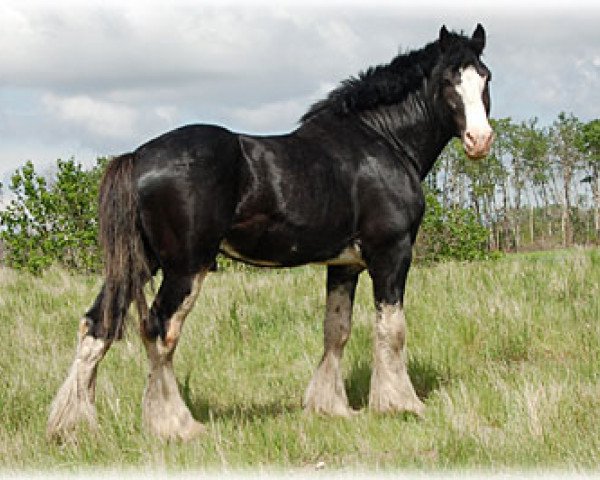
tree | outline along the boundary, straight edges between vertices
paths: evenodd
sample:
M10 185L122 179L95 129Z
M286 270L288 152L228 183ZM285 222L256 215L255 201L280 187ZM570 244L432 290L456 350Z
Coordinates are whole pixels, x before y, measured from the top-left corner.
M596 242L600 240L600 119L595 119L583 125L576 139L575 143L580 152L584 155L583 162L586 175L582 181L589 184L591 190L594 203L594 216L595 238Z
M534 214L536 206L540 207L543 203L547 208L548 204L547 184L549 177L550 164L548 160L549 150L549 142L548 137L545 131L537 126L538 119L534 118L526 122L522 122L517 131L515 141L515 149L519 152L519 156L522 160L522 167L523 181L526 186L526 190L530 209L529 220L529 234L531 243L535 243L535 235Z
M97 198L99 182L105 163L105 159L99 159L94 167L88 171L71 159L67 161L58 160L55 178L50 181L36 172L33 164L29 161L13 175L9 188L15 196L5 211L0 212L0 237L6 249L6 261L8 265L36 273L56 262L68 268L83 271L97 271L100 267L100 254L97 238Z
M489 156L490 165L493 170L493 177L497 190L492 198L492 206L494 222L492 235L494 239L493 245L498 249L505 250L509 249L510 228L509 217L509 187L510 173L505 165L510 163L512 156L513 150L512 146L514 126L510 117L501 119L491 120L491 124L495 134L495 138Z
M551 128L551 148L554 155L555 164L562 174L563 188L562 205L561 228L563 236L563 246L570 246L573 242L572 195L572 185L575 174L580 165L581 155L579 151L576 147L576 139L580 137L581 123L573 114L568 115L564 112L561 112Z

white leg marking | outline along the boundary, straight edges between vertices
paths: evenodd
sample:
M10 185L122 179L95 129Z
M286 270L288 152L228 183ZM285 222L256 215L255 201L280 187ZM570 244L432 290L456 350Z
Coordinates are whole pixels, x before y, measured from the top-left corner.
M327 298L324 328L324 336L325 350L321 361L311 380L305 393L303 402L305 410L323 414L348 417L353 413L349 406L341 372L340 363L344 347L350 335L351 323L351 311L352 307L349 294L344 289L338 289L328 294Z
M80 321L78 336L78 343L75 357L66 379L60 388L51 405L47 426L47 438L60 437L71 437L75 428L80 422L85 421L93 428L97 427L95 407L95 390L97 367L111 344L111 340L97 339L87 335L87 324L85 318Z
M178 342L183 324L197 297L206 272L202 272L194 278L191 292L184 300L180 307L170 319L168 331L164 343L160 336L154 340L148 340L142 334L150 365L150 371L142 402L142 414L144 426L152 433L162 438L169 439L178 438L185 441L189 440L206 430L202 424L193 419L191 413L181 397L173 368L173 355Z
M374 363L370 387L369 406L373 411L382 412L409 411L421 417L424 412L424 405L418 398L408 375L406 364L406 323L404 313L400 304L388 305L379 305L377 312L374 340Z

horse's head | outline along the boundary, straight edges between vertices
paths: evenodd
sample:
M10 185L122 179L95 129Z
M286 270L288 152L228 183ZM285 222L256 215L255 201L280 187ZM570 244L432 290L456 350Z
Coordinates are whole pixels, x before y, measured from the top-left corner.
M461 138L465 152L470 159L480 159L488 155L493 139L493 132L488 120L490 108L489 83L491 76L490 71L482 61L480 57L485 45L485 32L482 26L478 24L471 38L448 32L445 26L441 27L439 38L439 46L442 54L439 75L439 90L444 116L452 122L455 136Z

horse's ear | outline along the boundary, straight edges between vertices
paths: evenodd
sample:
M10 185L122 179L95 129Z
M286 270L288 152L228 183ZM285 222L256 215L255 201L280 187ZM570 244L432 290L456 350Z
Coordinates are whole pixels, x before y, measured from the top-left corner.
M473 34L471 39L471 43L477 55L481 55L482 52L485 46L486 36L485 31L482 25L479 22Z
M442 52L443 53L448 49L450 42L450 35L445 25L443 25L440 30L439 35L439 45Z

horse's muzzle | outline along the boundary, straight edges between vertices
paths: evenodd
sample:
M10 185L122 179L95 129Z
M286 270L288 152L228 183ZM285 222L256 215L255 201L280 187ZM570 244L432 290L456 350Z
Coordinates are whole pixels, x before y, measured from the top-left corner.
M466 130L462 136L463 147L467 156L473 160L477 160L482 159L489 154L494 138L494 134L490 127L489 129L477 130Z

